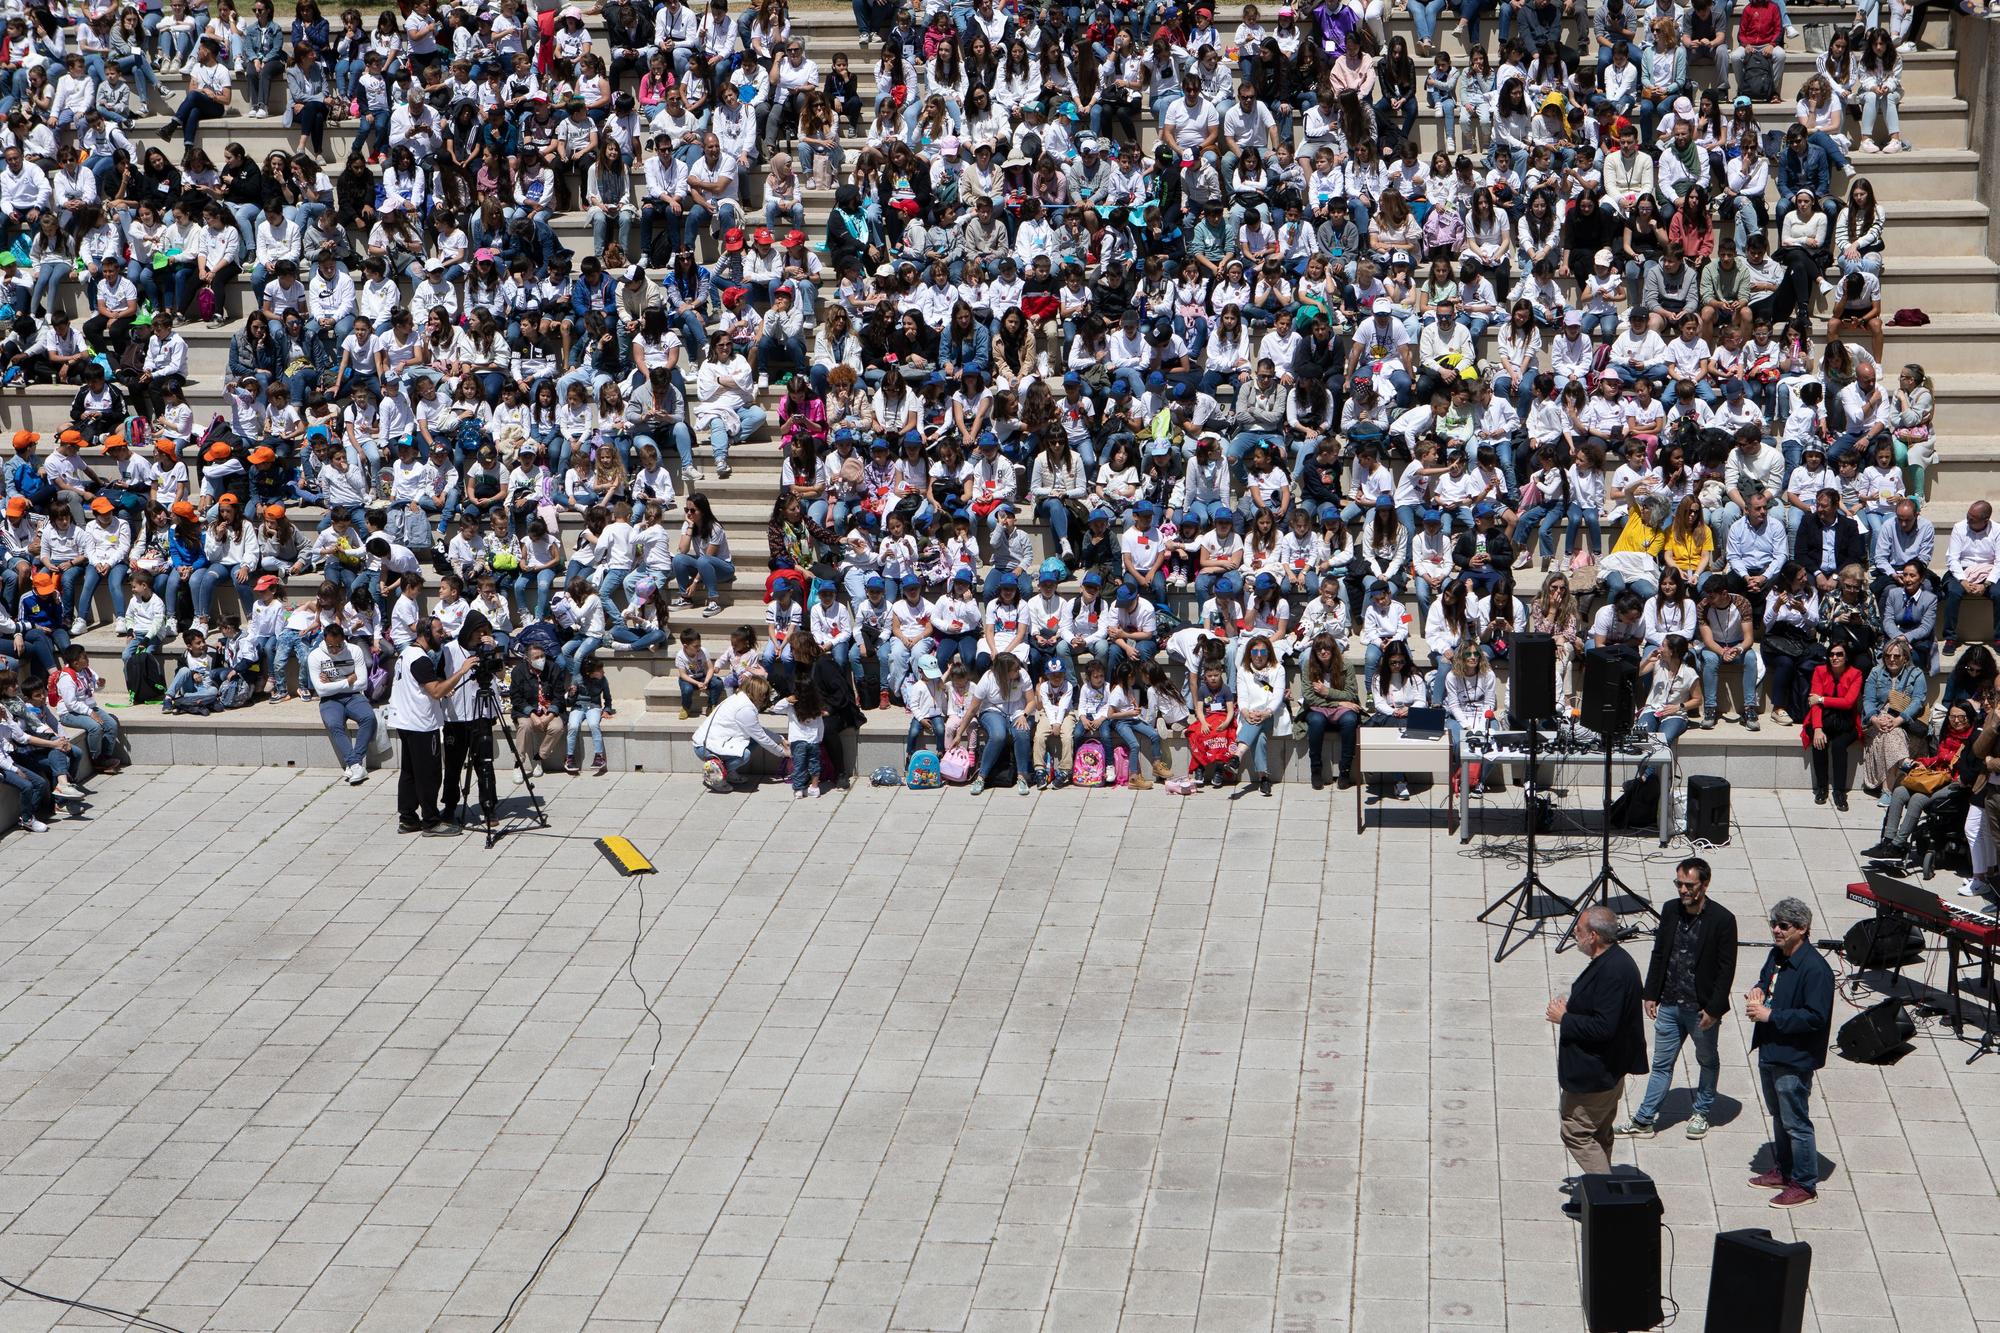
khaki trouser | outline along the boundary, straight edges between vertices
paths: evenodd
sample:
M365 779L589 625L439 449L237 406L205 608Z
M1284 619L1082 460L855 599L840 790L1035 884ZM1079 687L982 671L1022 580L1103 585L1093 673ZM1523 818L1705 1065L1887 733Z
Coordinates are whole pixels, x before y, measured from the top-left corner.
M517 719L515 734L516 747L524 765L531 764L538 758L545 767L557 764L565 737L565 724L563 716L557 712L541 716L528 715Z
M1610 1154L1614 1139L1612 1128L1621 1103L1625 1078L1621 1076L1613 1087L1602 1092L1580 1094L1563 1091L1560 1106L1562 1142L1583 1174L1606 1174L1611 1170Z
M1071 771L1073 758L1074 719L1067 718L1053 726L1046 719L1039 719L1034 729L1031 745L1031 762L1042 764L1051 741L1055 742L1058 756L1056 772L1067 779Z

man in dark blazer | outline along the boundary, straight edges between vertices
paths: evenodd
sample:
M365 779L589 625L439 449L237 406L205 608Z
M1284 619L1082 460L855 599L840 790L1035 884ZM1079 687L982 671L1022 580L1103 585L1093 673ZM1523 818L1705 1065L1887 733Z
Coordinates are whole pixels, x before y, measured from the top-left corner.
M1692 1039L1699 1074L1692 1115L1686 1125L1687 1138L1698 1139L1706 1135L1719 1081L1718 1028L1729 1009L1738 945L1737 923L1730 911L1708 898L1711 868L1703 858L1691 857L1681 861L1674 872L1678 898L1663 909L1643 987L1646 1015L1655 1022L1651 1075L1642 1102L1630 1118L1614 1127L1618 1135L1652 1137L1659 1108L1670 1086L1682 1043Z
M1840 511L1838 490L1829 487L1818 491L1812 511L1802 516L1795 534L1793 552L1794 559L1813 573L1817 589L1823 595L1836 589L1838 571L1851 563L1865 567L1869 564L1869 546L1864 531L1855 519Z
M1561 1094L1561 1136L1565 1147L1585 1174L1608 1174L1615 1121L1627 1076L1646 1070L1646 1046L1642 1015L1642 982L1636 963L1616 942L1617 916L1602 904L1585 910L1575 930L1576 946L1591 959L1572 986L1568 998L1552 998L1545 1015L1560 1031L1558 1071ZM1564 1211L1575 1213L1574 1203Z
M1513 567L1515 550L1508 536L1497 522L1498 509L1492 502L1482 500L1472 509L1473 525L1459 534L1454 543L1452 557L1455 569L1471 581L1474 591L1483 595L1491 592ZM1511 609L1495 613L1512 616Z

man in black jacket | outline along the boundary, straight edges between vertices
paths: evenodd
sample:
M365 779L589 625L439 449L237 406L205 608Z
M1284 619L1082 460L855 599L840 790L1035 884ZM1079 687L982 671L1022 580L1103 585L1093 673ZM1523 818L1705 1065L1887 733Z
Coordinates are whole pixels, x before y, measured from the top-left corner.
M1818 591L1823 595L1836 589L1839 570L1852 563L1867 567L1870 557L1866 536L1856 520L1840 511L1838 491L1829 487L1818 492L1813 511L1802 516L1794 537L1793 558L1813 573Z
M1621 1102L1626 1076L1646 1069L1646 1047L1642 1019L1642 983L1636 964L1616 941L1617 915L1602 905L1585 910L1574 932L1577 945L1591 960L1572 986L1568 997L1551 999L1545 1015L1560 1033L1558 1065L1562 1141L1584 1174L1609 1173L1614 1121Z
M1481 500L1472 510L1473 526L1460 532L1454 543L1452 559L1455 569L1470 580L1476 593L1490 594L1514 564L1515 550L1509 537L1496 522L1498 509L1492 502Z
M1667 904L1662 914L1644 984L1646 1015L1655 1022L1651 1076L1641 1103L1630 1119L1614 1127L1619 1135L1651 1137L1683 1043L1692 1038L1699 1073L1693 1111L1685 1129L1687 1137L1697 1140L1706 1134L1719 1080L1718 1028L1729 1007L1738 940L1737 924L1731 912L1708 898L1711 868L1703 858L1691 857L1681 861L1674 872L1678 901Z
M1757 984L1747 993L1745 1014L1754 1024L1752 1046L1757 1053L1764 1099L1774 1125L1772 1144L1775 1167L1751 1178L1751 1186L1778 1191L1769 1202L1773 1208L1790 1208L1815 1203L1820 1173L1809 1103L1814 1073L1825 1064L1831 1026L1835 986L1831 968L1809 941L1812 915L1809 905L1790 896L1773 905L1768 916L1774 945L1759 972Z

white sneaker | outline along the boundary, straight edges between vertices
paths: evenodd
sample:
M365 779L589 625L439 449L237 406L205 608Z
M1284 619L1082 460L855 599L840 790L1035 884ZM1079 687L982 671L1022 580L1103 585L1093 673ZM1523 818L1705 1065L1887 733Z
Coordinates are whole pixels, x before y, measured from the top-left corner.
M1883 153L1901 153L1909 150L1909 144L1899 137L1892 137L1882 149Z
M770 380L768 375L760 372L757 378L756 388L759 393L763 393L768 391L770 387Z
M84 794L70 780L67 774L57 775L52 785L52 793L59 799L81 799Z
M1864 154L1874 154L1883 150L1873 139L1863 139L1858 146L1858 152Z
M82 636L87 630L87 623L82 616L73 617L70 627L70 634L72 638Z
M49 825L31 815L22 817L21 828L32 833L45 833L49 832Z
M195 632L204 635L210 632L210 626L206 617L197 617L191 622L190 629Z
M346 771L346 779L349 785L358 785L365 781L367 776L367 770L363 764L353 764Z
M1958 891L1960 896L1971 897L1979 897L1984 896L1990 891L1983 880L1975 878L1968 878L1961 885Z
M1795 26L1787 25L1784 30L1784 36L1789 39L1798 39L1801 35L1801 30Z
M178 635L179 629L177 620L170 616L163 621L163 638L170 640Z
M115 617L113 628L115 634L121 636L127 633L127 617L121 614Z

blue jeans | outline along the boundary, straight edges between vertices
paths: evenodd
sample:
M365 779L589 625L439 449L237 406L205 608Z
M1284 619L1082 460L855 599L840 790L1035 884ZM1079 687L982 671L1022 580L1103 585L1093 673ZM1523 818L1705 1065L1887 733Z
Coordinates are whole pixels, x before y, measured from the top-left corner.
M11 771L0 771L0 782L14 788L21 793L19 804L23 821L38 814L47 806L51 795L50 785L34 772L24 767L18 767Z
M673 576L685 595L695 581L699 580L711 601L718 600L721 589L733 583L735 577L734 562L711 556L697 556L683 553L674 555L672 559Z
M989 709L980 714L979 723L985 735L979 766L979 777L990 782L998 771L1011 743L1017 781L1027 781L1032 770L1031 751L1032 730L1010 724L1001 712Z
M1719 674L1723 662L1718 654L1705 648L1692 648L1691 652L1698 657L1698 667L1701 677L1705 710L1712 712L1719 710ZM1744 712L1754 716L1758 711L1758 692L1762 671L1761 653L1754 647L1739 658L1742 673L1740 698Z
M1350 775L1356 756L1356 744L1360 715L1357 711L1349 710L1336 720L1331 721L1318 710L1307 709L1305 717L1311 774L1317 780L1324 774L1324 743L1329 731L1337 734L1339 749L1338 773L1342 776Z
M1141 771L1142 758L1149 762L1164 757L1158 731L1151 725L1132 718L1109 723L1109 731L1116 744L1125 747L1128 752L1130 768L1135 773Z
M367 756L377 729L376 713L361 691L352 691L341 695L320 698L318 706L322 724L343 768L366 764ZM347 739L347 725L350 721L356 725L356 736L352 744Z
M1653 1122L1671 1084L1679 1052L1685 1040L1693 1039L1698 1073L1698 1082L1693 1107L1694 1114L1706 1117L1715 1105L1719 1078L1718 1025L1703 1029L1700 1023L1701 1011L1697 1005L1676 1005L1661 1003L1656 1016L1651 1073L1642 1102L1634 1114L1635 1121Z
M1797 1071L1760 1064L1760 1077L1766 1107L1774 1121L1773 1146L1776 1167L1785 1180L1810 1192L1816 1192L1819 1179L1819 1164L1814 1127L1809 1112L1813 1071Z
M66 727L81 729L84 734L84 751L95 760L116 759L121 732L117 720L101 707L95 707L92 712L62 714L59 720Z
M603 754L604 748L601 727L602 710L594 705L581 705L571 709L568 718L564 753L566 758L574 754L577 741L582 729L587 725L591 736L594 754Z
M816 742L802 740L790 742L792 770L790 780L793 791L802 792L819 781L822 768L821 745Z
M592 655L602 644L602 640L594 637L578 637L562 645L558 652L558 658L565 670L573 677L580 676L581 666L584 660ZM572 740L575 733L572 728Z
M1269 775L1268 752L1270 738L1274 732L1277 714L1273 714L1259 723L1239 722L1237 744L1245 749L1248 762L1246 776L1264 777Z
M741 781L753 755L759 752L757 747L748 748L742 755L730 756L710 751L704 747L698 745L694 747L695 756L704 762L713 760L721 764L727 776L732 782Z

